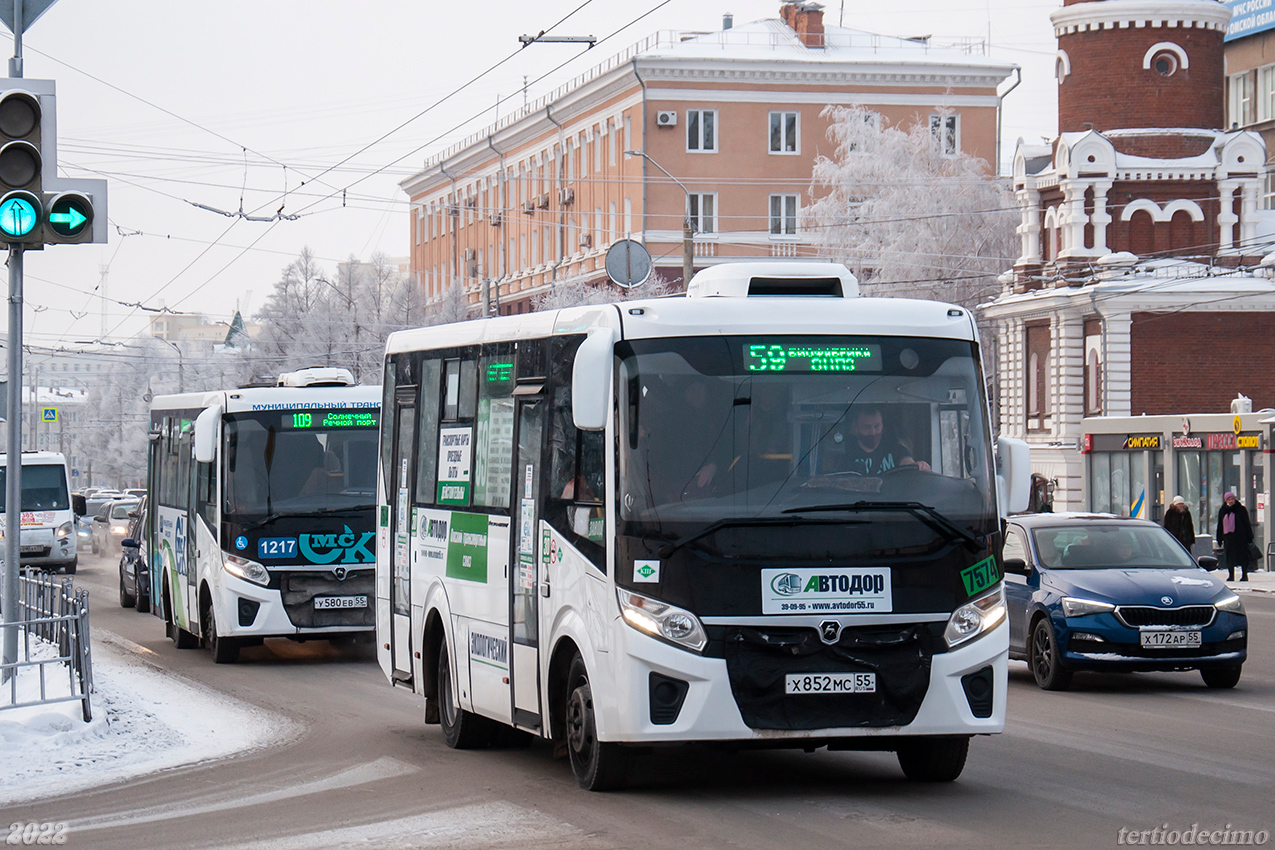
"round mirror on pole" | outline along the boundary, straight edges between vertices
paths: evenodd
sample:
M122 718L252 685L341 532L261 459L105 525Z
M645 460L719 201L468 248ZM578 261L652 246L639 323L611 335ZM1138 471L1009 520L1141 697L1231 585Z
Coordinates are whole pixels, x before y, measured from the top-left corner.
M627 239L616 241L608 250L605 259L605 269L611 281L624 288L633 288L645 283L651 276L653 268L650 254L640 243Z

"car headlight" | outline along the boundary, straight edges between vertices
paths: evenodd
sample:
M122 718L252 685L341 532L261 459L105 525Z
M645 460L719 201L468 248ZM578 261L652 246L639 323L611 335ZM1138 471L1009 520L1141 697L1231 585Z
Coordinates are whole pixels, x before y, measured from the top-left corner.
M123 535L126 533L126 529L121 527L111 527L111 533L117 535Z
M1003 585L997 585L994 589L976 598L956 609L949 619L944 634L944 638L949 648L953 648L991 631L1005 619L1006 613L1003 591Z
M617 587L617 596L622 616L628 624L638 630L676 645L696 651L702 650L707 645L707 636L700 621L691 613L672 605Z
M1244 615L1245 609L1241 599L1238 595L1233 594L1216 602L1213 605L1220 611Z
M269 584L269 572L263 565L257 562L231 554L225 554L224 569L231 574L248 581L265 586Z
M1061 602L1065 618L1078 617L1091 614L1111 612L1115 610L1115 606L1109 603L1092 600L1068 597L1064 597Z
M65 538L70 535L71 535L74 529L73 523L68 521L64 523L57 529L56 534L57 538Z

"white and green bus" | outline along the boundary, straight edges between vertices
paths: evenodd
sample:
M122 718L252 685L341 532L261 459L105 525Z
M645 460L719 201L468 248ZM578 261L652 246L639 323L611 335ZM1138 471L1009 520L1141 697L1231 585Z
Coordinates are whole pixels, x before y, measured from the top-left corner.
M974 318L959 306L921 301L859 298L856 279L841 266L820 263L722 264L696 274L685 297L583 307L401 331L388 339L382 411L376 604L379 660L389 680L424 697L426 722L439 722L451 747L477 747L520 733L547 737L566 750L580 785L597 790L622 783L630 747L683 742L895 751L907 777L951 781L963 769L970 737L1003 731L1008 642L999 563L1001 516L1026 504L1030 477L1025 443L1002 439L994 456L986 389Z
M151 407L146 546L153 612L163 620L169 636L179 648L207 647L218 664L237 661L242 646L259 645L266 638L345 640L373 633L375 480L380 388L355 385L349 369L315 368L282 374L274 386L156 396Z

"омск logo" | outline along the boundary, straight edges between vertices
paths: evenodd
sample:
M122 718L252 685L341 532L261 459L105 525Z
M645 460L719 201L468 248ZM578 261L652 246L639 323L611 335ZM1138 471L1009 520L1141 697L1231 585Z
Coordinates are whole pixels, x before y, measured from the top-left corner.
M772 590L778 594L785 596L789 596L797 594L802 591L802 584L801 579L797 574L787 573L775 577L771 583Z

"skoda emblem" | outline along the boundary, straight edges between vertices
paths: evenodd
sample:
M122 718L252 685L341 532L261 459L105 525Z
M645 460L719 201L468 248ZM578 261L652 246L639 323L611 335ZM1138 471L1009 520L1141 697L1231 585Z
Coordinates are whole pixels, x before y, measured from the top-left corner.
M339 581L344 581L347 576L347 568L338 566L332 570L333 576Z
M1159 599L1164 605L1168 606L1173 604L1173 598L1169 596L1163 596Z
M819 631L821 639L825 644L835 644L839 639L841 631L841 624L833 620L822 621L819 627Z

